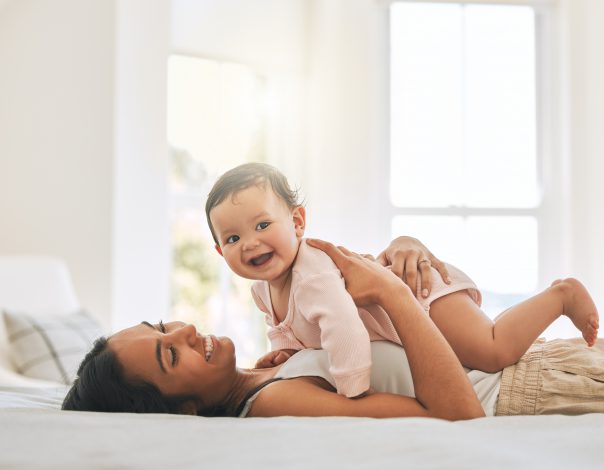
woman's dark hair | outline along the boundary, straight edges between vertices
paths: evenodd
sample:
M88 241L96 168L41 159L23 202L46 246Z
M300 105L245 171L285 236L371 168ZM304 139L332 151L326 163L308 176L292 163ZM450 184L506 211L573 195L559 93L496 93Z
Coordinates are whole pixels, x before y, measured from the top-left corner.
M92 350L88 352L79 367L77 377L62 403L62 410L112 412L153 413L162 413L181 414L184 403L195 398L188 396L164 396L155 385L144 381L130 382L125 379L122 367L113 351L107 348L108 338L102 337L95 341ZM206 416L224 416L229 414L223 407L217 407L197 413Z
M209 194L206 203L205 209L208 225L216 244L219 244L210 217L211 210L217 206L229 196L255 185L264 186L268 183L277 196L281 198L287 205L291 209L300 205L298 191L291 188L285 176L273 166L263 163L252 162L240 165L226 172L216 181Z

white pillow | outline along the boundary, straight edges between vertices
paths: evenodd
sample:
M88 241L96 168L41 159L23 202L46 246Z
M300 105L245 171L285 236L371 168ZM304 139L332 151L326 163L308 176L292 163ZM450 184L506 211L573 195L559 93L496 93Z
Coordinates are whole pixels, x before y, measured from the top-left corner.
M18 372L28 377L62 383L68 385L72 383L75 378L79 364L90 349L95 339L102 335L101 327L90 315L83 311L62 315L35 317L23 313L3 311L3 315L10 349L11 360Z

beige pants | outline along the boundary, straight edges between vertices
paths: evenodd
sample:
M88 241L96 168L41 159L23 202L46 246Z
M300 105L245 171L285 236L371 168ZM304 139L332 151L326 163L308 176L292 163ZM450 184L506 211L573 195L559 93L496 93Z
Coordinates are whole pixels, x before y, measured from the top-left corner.
M597 412L604 413L604 339L600 339L592 348L588 348L583 340L578 338L569 340L536 341L516 364L505 368L503 372L499 397L496 409L496 415L517 415L562 414L572 415Z

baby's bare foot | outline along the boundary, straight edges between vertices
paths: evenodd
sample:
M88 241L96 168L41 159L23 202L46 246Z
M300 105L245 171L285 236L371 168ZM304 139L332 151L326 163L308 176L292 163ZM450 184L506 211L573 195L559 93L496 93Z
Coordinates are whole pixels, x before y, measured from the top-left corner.
M564 309L563 313L569 317L573 323L581 332L588 346L593 346L596 342L599 325L599 315L596 307L589 293L583 284L579 281L573 278L562 279L552 282L552 286L560 286L564 294Z

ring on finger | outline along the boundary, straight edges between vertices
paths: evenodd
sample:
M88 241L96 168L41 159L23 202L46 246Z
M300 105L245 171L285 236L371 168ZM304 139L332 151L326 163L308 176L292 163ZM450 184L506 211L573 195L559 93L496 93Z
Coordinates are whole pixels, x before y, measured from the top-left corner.
M417 263L418 267L423 263L424 263L424 262L429 264L430 266L430 261L427 259L423 259L421 260Z

